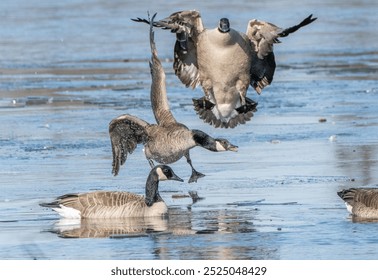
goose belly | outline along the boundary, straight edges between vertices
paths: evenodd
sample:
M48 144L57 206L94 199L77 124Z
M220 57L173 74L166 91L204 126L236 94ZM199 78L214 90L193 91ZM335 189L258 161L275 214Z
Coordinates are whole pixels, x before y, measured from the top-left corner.
M164 215L168 212L168 208L164 202L158 202L150 206L138 204L138 207L134 207L136 206L131 204L130 205L126 205L122 207L120 207L111 213L109 211L109 216L104 217L107 218L112 218L145 217L155 217Z
M373 207L369 207L364 204L356 201L352 209L352 214L358 217L368 219L378 219L378 209Z
M168 209L165 203L161 201L156 203L155 203L151 206L146 208L144 212L144 217L154 217L166 215L168 213Z
M160 151L152 154L151 153L149 157L147 152L146 155L146 157L152 159L157 162L163 164L170 164L175 162L182 158L184 154L180 150L179 152L175 152L171 151L167 153L162 152L164 151Z
M198 62L201 80L213 83L214 84L219 83L218 88L230 88L235 87L237 82L240 80L243 85L247 88L250 82L251 48L242 36L235 31L231 32L233 34L221 34L218 32L213 30L208 32L204 32L202 37L200 36L197 50Z
M147 158L152 159L159 163L166 164L174 163L183 157L187 150L195 146L196 145L193 139L190 131L186 129L184 130L174 129L169 132L162 135L157 133L152 139L152 136L150 140L145 146L145 154Z

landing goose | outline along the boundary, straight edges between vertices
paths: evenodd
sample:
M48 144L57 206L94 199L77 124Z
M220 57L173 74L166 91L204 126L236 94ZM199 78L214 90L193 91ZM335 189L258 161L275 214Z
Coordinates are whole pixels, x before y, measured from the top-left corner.
M337 193L344 201L346 205L347 209L353 216L361 218L372 219L378 219L378 188L351 188L349 189L345 189Z
M311 15L295 26L285 29L280 28L270 23L253 19L248 22L246 33L239 32L231 28L228 18L221 18L218 26L212 30L204 28L200 13L194 10L187 10L173 13L168 17L153 23L155 26L170 30L176 34L176 43L174 47L174 71L184 85L194 88L201 84L204 92L204 97L197 99L193 99L194 107L200 118L216 127L231 128L250 120L256 110L257 103L246 97L248 86L252 85L256 92L260 94L263 88L272 82L276 65L273 50L273 44L280 42L278 38L287 36L302 27L309 24L315 20ZM149 23L147 19L137 18L133 21Z
M139 217L147 217L160 216L166 214L168 210L166 205L158 191L158 187L159 181L169 180L184 181L177 176L169 166L163 165L158 165L151 170L146 182L145 196L127 192L111 191L99 191L86 193L72 194L67 194L59 197L54 201L50 203L41 203L41 207L48 207L59 213L62 217L72 219L101 218L116 218Z
M120 166L124 164L127 158L127 155L132 153L136 148L138 144L143 144L145 155L152 168L154 164L153 161L164 164L168 164L173 163L185 156L192 169L192 173L188 183L196 182L198 178L206 176L193 168L189 153L189 150L194 147L199 146L214 152L227 151L237 151L238 147L230 143L228 140L220 138L215 139L202 131L194 129L191 130L183 124L176 121L170 110L166 92L165 73L157 54L154 38L153 28L150 24L150 43L152 55L150 63L152 82L150 95L152 108L157 124L151 124L137 117L127 114L122 115L112 120L109 126L109 132L111 141L113 158L113 166L112 173L116 176L119 172Z

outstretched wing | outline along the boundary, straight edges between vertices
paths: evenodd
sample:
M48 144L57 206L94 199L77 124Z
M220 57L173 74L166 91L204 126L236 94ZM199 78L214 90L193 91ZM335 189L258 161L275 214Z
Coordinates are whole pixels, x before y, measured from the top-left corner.
M194 10L189 10L185 11L181 11L173 13L169 17L153 22L153 26L167 29L176 34L176 41L174 49L174 62L173 66L175 73L183 84L189 87L195 88L200 83L197 59L197 47L196 47L198 35L204 30L201 17L199 12ZM138 22L151 23L147 19L138 18L133 20Z
M204 30L201 17L199 12L194 10L190 10L186 11L182 11L171 14L170 16L157 22L157 23L165 28L169 29L176 34L176 41L174 49L174 62L173 66L175 73L186 87L190 87L194 88L199 85L200 82L197 59L197 42L199 34Z
M200 83L200 77L198 69L197 56L197 49L196 44L191 37L188 37L184 39L185 41L185 45L177 39L175 44L174 51L174 60L173 67L175 74L186 87L190 87L193 89L197 87ZM183 34L176 34L177 38L181 36L187 36L184 32Z
M132 153L136 149L137 145L141 143L143 144L147 142L148 135L147 134L146 128L150 124L136 117L126 114L124 114L112 120L109 125L109 132L111 141L113 158L112 167L113 165L112 173L114 176L118 175L119 170L120 166L124 164L127 158L127 155Z
M176 123L176 121L172 113L171 113L167 96L166 83L166 76L162 65L158 55L154 38L153 23L154 18L156 14L151 18L150 29L150 37L151 59L149 65L150 66L151 78L152 79L150 95L152 110L154 114L156 121L158 125L164 125L168 126L173 123Z
M157 21L153 21L153 26L171 30L171 32L175 33L179 33L183 32L187 33L189 37L196 41L198 36L203 30L203 26L201 17L199 12L194 10L188 10L176 12L172 14L168 17ZM133 20L139 22L149 23L149 21L145 19L138 18Z
M278 27L270 23L254 19L249 21L246 33L251 42L254 53L252 60L250 73L251 77L251 81L250 83L259 94L261 93L262 89L272 82L276 65L273 50L273 43L280 43L278 37L285 37L292 33L316 20L316 18L312 18L312 14L297 25L284 29Z

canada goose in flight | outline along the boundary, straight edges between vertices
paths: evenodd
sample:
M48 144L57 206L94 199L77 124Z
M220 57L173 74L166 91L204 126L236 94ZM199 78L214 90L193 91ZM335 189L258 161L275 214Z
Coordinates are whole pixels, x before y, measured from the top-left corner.
M353 216L361 218L372 219L378 219L378 188L351 188L349 189L345 189L341 191L337 192L337 193L344 201L346 205L347 209Z
M176 42L174 48L174 72L185 86L194 88L201 84L205 96L199 99L193 99L194 106L200 118L216 127L232 128L251 119L256 109L257 103L246 97L248 86L252 85L256 92L260 94L263 88L272 82L276 65L273 50L273 43L280 43L278 37L285 37L302 27L309 24L315 20L311 15L295 26L285 29L280 28L270 23L253 19L248 22L246 34L230 28L230 21L226 18L221 18L217 27L213 29L205 29L199 12L194 10L174 12L168 17L153 23L155 26L170 30L176 34ZM149 20L137 18L133 21L149 23Z
M168 164L173 163L185 156L192 169L192 173L188 183L196 182L198 178L205 176L204 174L198 172L193 168L189 153L190 149L196 146L199 146L214 152L227 151L237 151L237 146L231 144L228 140L220 138L215 139L202 131L188 128L183 124L176 121L170 110L167 96L164 70L158 57L154 39L153 27L151 23L150 28L150 42L152 57L151 56L150 66L152 81L150 96L152 108L157 124L151 124L134 116L126 114L119 116L111 121L109 127L109 132L111 140L113 159L113 168L112 172L115 176L119 173L120 166L124 164L127 158L127 155L132 153L136 148L138 144L143 144L145 155L152 168L154 164L153 161L164 164Z
M86 193L72 194L67 194L59 197L54 201L50 203L43 203L39 205L43 207L48 207L59 213L62 217L71 219L98 218L115 218L138 217L147 217L160 216L166 214L168 210L166 205L158 191L158 187L159 181L170 180L174 180L182 182L183 180L177 176L169 166L165 165L158 165L151 170L146 182L145 192L145 196L127 192L111 191L98 191Z

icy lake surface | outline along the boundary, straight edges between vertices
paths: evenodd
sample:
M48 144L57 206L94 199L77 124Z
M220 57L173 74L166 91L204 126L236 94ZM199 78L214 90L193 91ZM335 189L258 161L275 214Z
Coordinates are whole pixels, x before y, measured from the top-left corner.
M378 223L353 221L336 192L344 188L365 186L372 187L378 185L378 43L377 18L378 2L374 0L356 1L302 1L300 6L296 1L192 1L182 4L178 1L168 4L164 1L111 1L89 0L43 1L1 0L0 8L0 259L306 259L378 259ZM275 48L277 67L273 83L259 96L250 88L247 95L259 103L257 111L251 121L234 129L216 129L202 122L193 109L191 98L203 96L201 89L192 90L184 87L175 76L172 69L174 35L164 30L156 30L155 35L158 51L167 75L168 96L174 116L189 127L200 129L215 137L225 137L240 147L238 153L212 153L199 147L191 150L194 168L207 175L194 184L187 184L191 169L184 159L170 166L185 182L161 182L159 191L170 209L168 218L76 222L61 220L56 213L38 205L63 194L99 190L123 190L143 194L146 178L150 168L140 147L130 156L117 177L111 175L112 157L107 125L114 118L126 112L154 123L149 98L150 89L148 26L130 21L131 17L145 17L148 10L162 18L176 11L195 8L201 12L205 26L213 28L220 17L228 17L234 29L245 31L248 20L255 18L268 21L282 27L293 26L312 13L318 20L281 41ZM195 190L203 199L194 204L184 195Z

